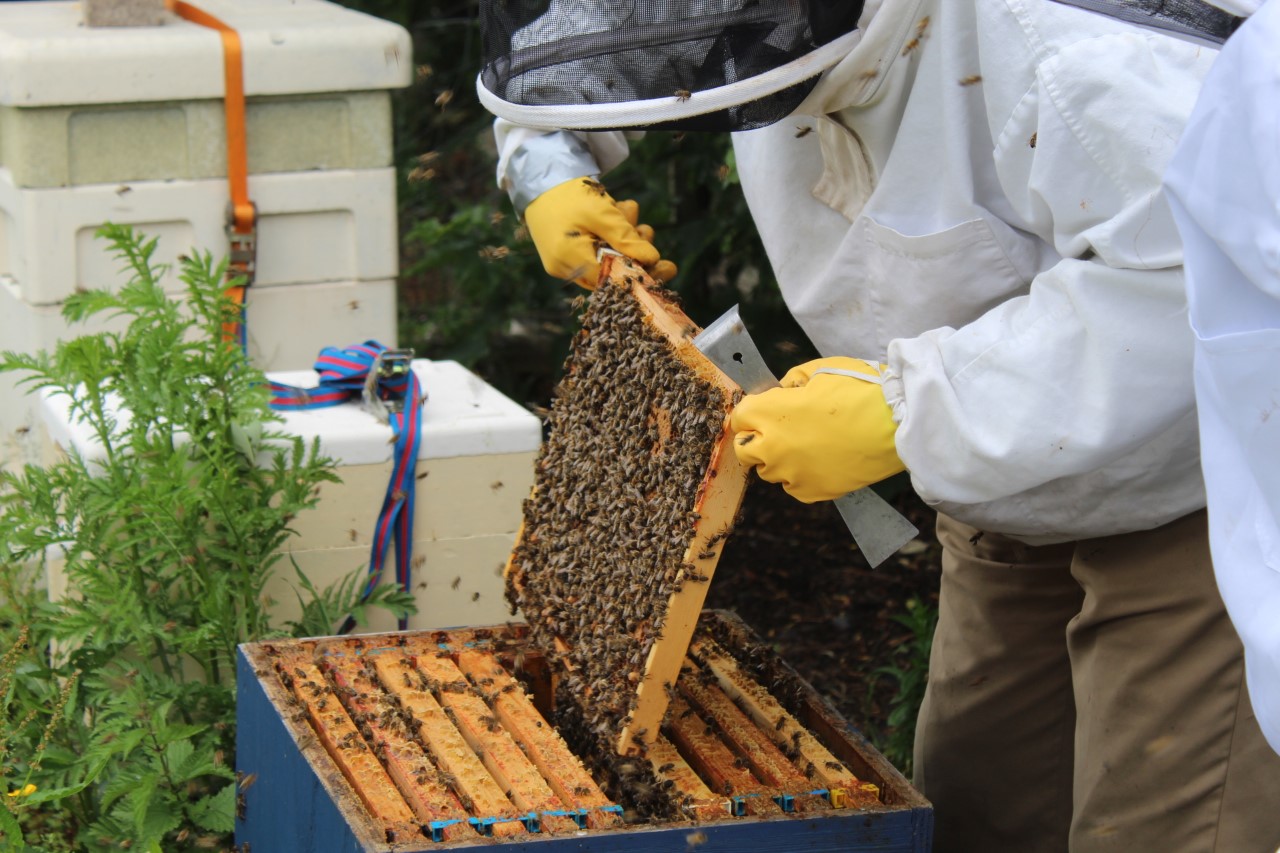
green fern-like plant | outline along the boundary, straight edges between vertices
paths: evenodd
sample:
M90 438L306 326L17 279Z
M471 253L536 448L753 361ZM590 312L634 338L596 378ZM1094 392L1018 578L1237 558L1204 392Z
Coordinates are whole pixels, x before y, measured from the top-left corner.
M331 460L274 427L263 374L249 365L241 348L223 341L223 324L236 309L225 294L226 267L205 253L182 259L178 277L186 287L181 303L164 293L153 257L157 242L110 224L100 231L131 276L123 288L77 293L66 302L64 314L72 323L103 316L125 330L81 335L48 352L0 354L0 370L19 370L32 390L61 396L91 430L102 453L90 461L73 452L51 464L0 475L0 587L44 654L13 686L15 699L37 705L76 671L83 675L67 696L63 722L35 768L12 765L44 789L62 791L66 825L78 845L169 852L228 847L235 807L234 734L236 645L274 635L263 587L280 561L293 518L316 504L319 484L337 480ZM308 614L327 618L359 603L359 584L349 580L336 591L302 587ZM50 560L61 562L67 594L51 602L33 587L33 569ZM373 602L400 615L413 608L407 595L380 590ZM320 634L333 629L312 617L296 627Z
M913 769L913 750L917 716L923 699L928 679L928 666L938 615L937 607L914 596L906 601L904 612L893 617L894 621L910 630L910 637L897 649L892 663L875 668L871 674L869 690L873 690L879 677L889 677L896 683L894 695L891 699L884 736L878 739L878 744L886 757L909 777Z

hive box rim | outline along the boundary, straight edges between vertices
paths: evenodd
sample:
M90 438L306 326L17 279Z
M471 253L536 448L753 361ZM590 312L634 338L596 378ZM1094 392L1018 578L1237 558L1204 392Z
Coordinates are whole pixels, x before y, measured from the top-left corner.
M672 843L695 831L706 834L711 849L779 851L793 849L774 837L767 847L754 848L744 840L771 829L790 837L802 831L805 845L817 841L824 830L835 832L835 821L853 820L848 829L882 840L878 846L862 848L887 853L927 853L932 847L932 806L832 705L761 639L735 612L704 609L702 617L747 642L799 684L805 705L817 711L860 758L856 763L875 769L881 784L884 809L844 809L813 817L736 817L714 822L664 822L610 830L584 830L571 835L551 836L501 844L502 849L512 851L549 849L538 845L559 844L581 853L656 853L673 849ZM335 796L336 778L347 784L336 764L314 737L305 745L299 743L300 727L278 713L283 706L272 704L268 694L285 695L287 691L277 678L267 681L268 689L256 675L256 670L269 661L265 646L312 642L333 637L266 640L237 646L238 702L237 771L257 772L243 763L248 754L258 759L273 743L265 726L253 740L263 746L251 746L246 718L255 704L261 712L272 710L275 716L265 718L288 735L294 750L282 753L295 773L309 772L337 816L341 816L355 846L326 848L357 853L418 853L438 849L465 849L496 846L493 839L484 838L447 844L428 841L391 844L373 834L366 815L357 814L358 822L351 821L352 805L348 798ZM246 816L267 807L258 800L277 780L259 778L244 791ZM259 843L259 838L246 837L246 821L237 816L235 840ZM519 623L502 623L492 626L467 626L465 631L506 629ZM382 637L393 638L402 632L360 635L365 642ZM887 837L896 832L907 833L901 845ZM280 821L287 823L301 816L282 815ZM331 832L341 832L341 824L333 822ZM829 850L859 848L825 847Z

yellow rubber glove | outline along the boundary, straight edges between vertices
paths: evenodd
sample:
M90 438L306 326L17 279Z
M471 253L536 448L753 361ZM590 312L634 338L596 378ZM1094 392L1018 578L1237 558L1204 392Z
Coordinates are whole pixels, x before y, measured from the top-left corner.
M781 387L745 397L731 414L730 424L735 433L735 451L742 464L755 467L762 479L781 484L788 493L805 503L831 500L905 470L893 444L896 427L880 386L878 366L858 359L839 357L813 360L790 370L782 379ZM869 380L823 371L827 370L851 372Z
M665 283L675 276L676 266L662 258L653 244L653 229L646 225L637 225L639 210L637 202L626 200L617 203L599 182L586 178L576 178L553 187L535 198L524 211L525 222L547 273L555 277L573 281L588 289L595 289L599 278L598 250L604 245L635 260L656 279Z

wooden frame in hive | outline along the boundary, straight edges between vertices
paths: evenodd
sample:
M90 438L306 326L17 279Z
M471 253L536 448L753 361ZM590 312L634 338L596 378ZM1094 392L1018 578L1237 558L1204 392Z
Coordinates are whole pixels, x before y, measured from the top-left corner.
M733 614L704 611L680 677L670 720L644 757L589 756L577 750L572 730L552 728L558 710L548 706L550 671L523 623L443 631L275 641L240 646L237 673L237 844L275 853L399 853L499 845L504 849L601 853L653 853L696 846L725 850L920 853L930 849L931 807L881 755ZM647 811L637 797L666 800L671 809ZM610 775L624 765L637 768L630 784Z
M727 417L742 391L691 344L699 329L669 294L625 257L605 256L600 285L592 298L550 412L551 434L540 457L523 524L505 572L509 597L533 627L534 642L550 653L593 717L588 720L619 755L641 752L655 743L721 551L744 496L748 474L733 452Z

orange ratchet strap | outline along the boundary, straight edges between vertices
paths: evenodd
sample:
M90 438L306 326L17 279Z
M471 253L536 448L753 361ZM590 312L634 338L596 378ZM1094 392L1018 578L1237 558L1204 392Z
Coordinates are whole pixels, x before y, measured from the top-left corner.
M185 20L218 31L222 40L224 60L227 173L231 198L227 218L227 232L230 248L228 277L240 279L240 283L229 287L227 292L239 308L236 319L223 325L224 340L245 342L243 317L246 288L253 283L256 270L257 211L248 194L247 140L242 46L239 34L222 20L181 0L165 0L166 7Z

